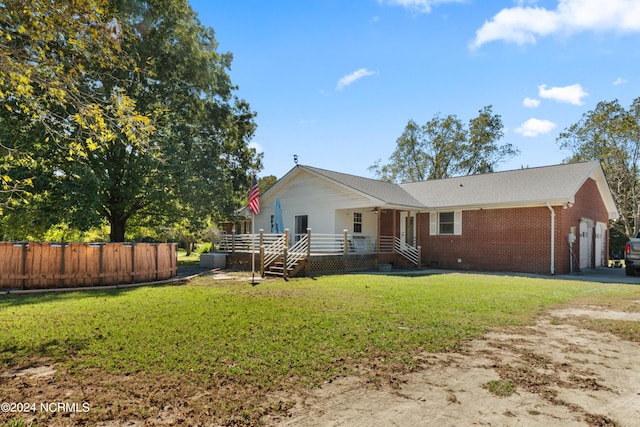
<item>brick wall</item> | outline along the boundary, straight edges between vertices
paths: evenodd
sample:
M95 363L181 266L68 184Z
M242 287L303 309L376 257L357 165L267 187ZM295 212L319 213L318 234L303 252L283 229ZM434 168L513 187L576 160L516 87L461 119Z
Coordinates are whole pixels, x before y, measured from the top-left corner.
M548 273L550 266L550 212L545 206L535 208L489 209L484 210L462 211L462 235L445 235L429 236L429 214L421 214L421 239L423 264L441 268L487 271L514 271L538 273Z
M507 271L543 274L550 274L551 268L551 214L547 206L526 208L492 209L462 211L462 235L429 235L429 213L419 214L420 243L422 247L422 265L442 268L484 271ZM594 180L589 179L577 193L574 206L565 210L560 206L553 207L555 214L555 274L565 274L569 272L569 250L567 239L571 226L579 227L579 222L581 218L608 223L606 211ZM575 242L574 249L579 248L579 242Z
M572 225L576 228L577 239L573 246L575 259L580 259L580 247L579 224L581 219L592 220L594 227L597 221L609 225L607 211L594 180L588 179L576 194L574 207L566 209L561 209L557 224L561 239L559 243L560 250L558 263L564 268L567 274L569 271L569 246L567 240L567 236L570 232ZM609 252L609 232L605 237L607 259ZM574 264L574 271L577 271L577 264Z
M399 234L399 211L388 209L379 211L380 219L380 225L379 236L395 236Z

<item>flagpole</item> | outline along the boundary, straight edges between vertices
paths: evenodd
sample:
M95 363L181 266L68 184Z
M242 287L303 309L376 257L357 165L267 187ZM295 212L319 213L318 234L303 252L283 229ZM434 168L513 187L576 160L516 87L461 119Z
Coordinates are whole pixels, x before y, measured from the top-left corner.
M255 214L252 210L252 284L255 284L255 278L254 280L255 270Z
M259 192L258 184L254 173L252 180L252 184L249 199L248 207L252 214L252 225L251 250L252 254L251 259L252 284L255 284L255 214L260 212Z

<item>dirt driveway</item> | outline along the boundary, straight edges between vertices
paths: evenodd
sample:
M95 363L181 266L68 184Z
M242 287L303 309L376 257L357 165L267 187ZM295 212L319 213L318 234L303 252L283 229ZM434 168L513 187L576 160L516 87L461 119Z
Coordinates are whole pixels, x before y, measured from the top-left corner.
M422 370L401 376L392 382L371 382L371 376L346 378L323 387L297 399L298 403L290 412L290 418L268 419L269 425L286 426L468 426L473 425L496 426L640 426L640 343L620 339L611 334L591 331L580 326L580 322L590 319L611 319L638 322L640 318L640 301L633 301L639 308L633 312L617 312L594 306L549 311L533 326L500 333L492 333L472 342L462 352L422 355Z

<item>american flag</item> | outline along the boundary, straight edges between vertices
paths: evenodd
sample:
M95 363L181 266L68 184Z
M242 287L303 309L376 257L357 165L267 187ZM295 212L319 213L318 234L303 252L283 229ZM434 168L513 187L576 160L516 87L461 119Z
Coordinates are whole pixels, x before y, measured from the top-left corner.
M252 179L252 185L249 197L249 201L248 206L249 210L254 214L258 214L260 212L259 191L257 182L255 174Z

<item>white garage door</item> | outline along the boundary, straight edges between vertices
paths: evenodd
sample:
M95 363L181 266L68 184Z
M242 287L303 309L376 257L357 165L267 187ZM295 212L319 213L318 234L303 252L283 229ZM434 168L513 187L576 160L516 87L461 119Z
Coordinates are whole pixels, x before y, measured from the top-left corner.
M606 266L607 229L607 225L603 223L597 222L595 230L595 261L596 267Z
M581 220L580 223L580 236L579 234L580 242L579 241L580 248L580 269L592 268L593 250L593 222L588 220Z

